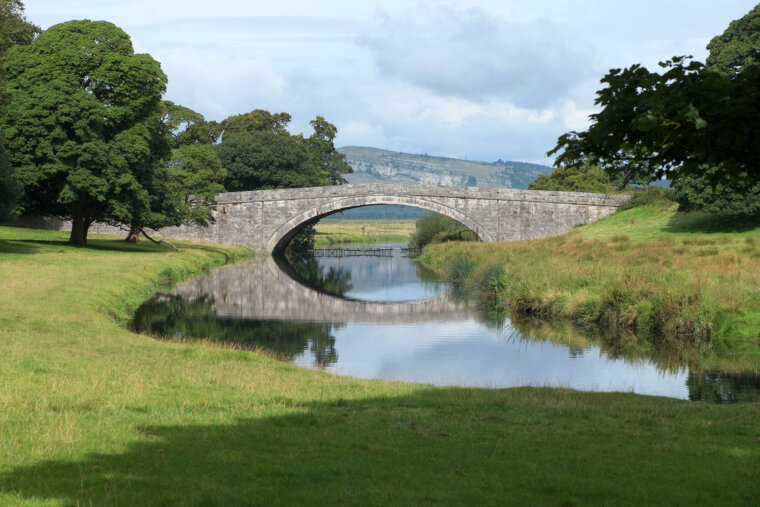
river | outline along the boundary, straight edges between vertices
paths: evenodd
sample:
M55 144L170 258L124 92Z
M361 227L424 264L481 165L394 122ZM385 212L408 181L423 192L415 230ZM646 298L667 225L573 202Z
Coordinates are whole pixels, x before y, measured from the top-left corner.
M518 325L507 319L495 320L450 295L450 288L406 255L403 244L377 244L364 247L318 251L315 255L284 258L261 257L247 263L219 268L202 277L178 284L172 290L157 295L139 308L131 325L135 331L173 340L202 339L232 344L251 349L264 349L283 360L307 368L316 368L341 375L446 385L490 387L546 386L595 391L617 391L715 402L760 401L760 377L754 373L734 374L718 371L698 372L645 357L614 357L592 341L568 330L546 330L545 326Z

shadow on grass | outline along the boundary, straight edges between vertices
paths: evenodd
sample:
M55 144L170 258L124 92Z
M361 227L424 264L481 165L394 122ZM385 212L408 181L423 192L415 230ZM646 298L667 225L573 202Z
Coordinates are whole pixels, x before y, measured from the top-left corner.
M6 240L0 240L0 253L13 254L28 254L37 253L40 249L39 247L32 244L27 244L23 241L14 240L10 241Z
M300 404L286 398L261 408L271 414L220 425L141 426L139 437L118 454L90 454L80 460L53 460L16 468L0 476L0 492L21 499L55 499L70 504L238 505L243 504L390 504L402 503L493 504L508 499L520 503L628 503L714 501L749 503L760 493L760 454L754 433L746 431L759 410L737 412L721 406L702 411L699 406L667 400L612 394L587 395L560 390L524 389L494 391L467 389L425 390L403 397ZM149 407L129 407L133 418L148 420ZM221 410L213 404L204 406L206 411Z
M66 241L27 239L18 239L10 241L0 240L0 252L19 253L34 253L40 250L39 246L33 245L43 245L63 248L100 251L147 253L159 253L174 252L173 248L167 244L157 244L146 242L141 242L137 244L132 244L122 240L114 239L89 239L86 247L73 246ZM214 245L188 244L176 244L180 251L189 250L203 251L228 256L228 252Z
M672 233L740 233L749 231L760 227L760 215L744 216L735 216L713 215L707 213L697 212L690 213L675 213L665 227L665 231Z

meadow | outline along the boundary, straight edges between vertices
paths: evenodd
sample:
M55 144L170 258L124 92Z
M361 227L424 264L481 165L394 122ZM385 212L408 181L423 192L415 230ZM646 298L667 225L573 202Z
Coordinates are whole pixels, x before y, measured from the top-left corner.
M415 229L415 219L342 219L340 220L323 220L315 224L315 248L322 248L341 245L352 244L385 243L393 243L408 242Z
M684 503L751 505L760 493L760 404L717 405L619 393L590 393L548 388L480 389L450 388L349 378L299 368L250 351L158 340L126 331L125 323L138 304L163 285L220 265L246 259L249 253L240 248L180 243L181 252L154 244L127 245L120 238L92 237L88 249L66 245L68 233L0 228L0 505L370 504L574 504L603 503L627 505Z

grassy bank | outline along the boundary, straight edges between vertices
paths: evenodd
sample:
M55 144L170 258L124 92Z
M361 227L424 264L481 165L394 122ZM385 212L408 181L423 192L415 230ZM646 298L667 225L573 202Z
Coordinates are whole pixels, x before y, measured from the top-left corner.
M476 293L485 306L496 312L514 312L550 320L568 320L583 328L600 331L613 347L646 347L664 356L695 361L708 356L736 359L737 368L757 368L760 363L760 223L726 221L699 214L679 214L673 205L636 207L556 237L524 242L495 244L454 244L436 245L426 249L422 260L440 273L446 274L466 290Z
M92 249L66 247L64 233L0 228L0 505L142 504L423 504L546 503L551 504L754 503L760 493L760 405L711 405L624 394L581 393L568 390L527 388L498 390L443 388L340 377L283 364L252 352L163 342L126 332L119 320L163 278L186 275L246 254L237 248L184 246L180 254L148 243L133 247L117 239L91 239Z
M392 220L325 220L318 222L315 226L316 231L315 238L315 248L323 248L333 246L349 244L388 243L408 242L415 229L415 219L394 219Z

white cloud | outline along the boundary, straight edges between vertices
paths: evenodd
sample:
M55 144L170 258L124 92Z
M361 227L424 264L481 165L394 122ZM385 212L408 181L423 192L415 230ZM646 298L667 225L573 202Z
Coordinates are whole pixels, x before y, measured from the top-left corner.
M523 107L545 107L567 96L577 84L587 78L591 68L588 58L589 49L581 50L563 36L549 19L544 19L528 22L505 18L475 8L461 9L447 6L411 10L396 16L383 14L379 28L372 34L362 37L361 44L368 48L382 74L425 88L439 94L459 97L473 101L486 101L498 97Z

